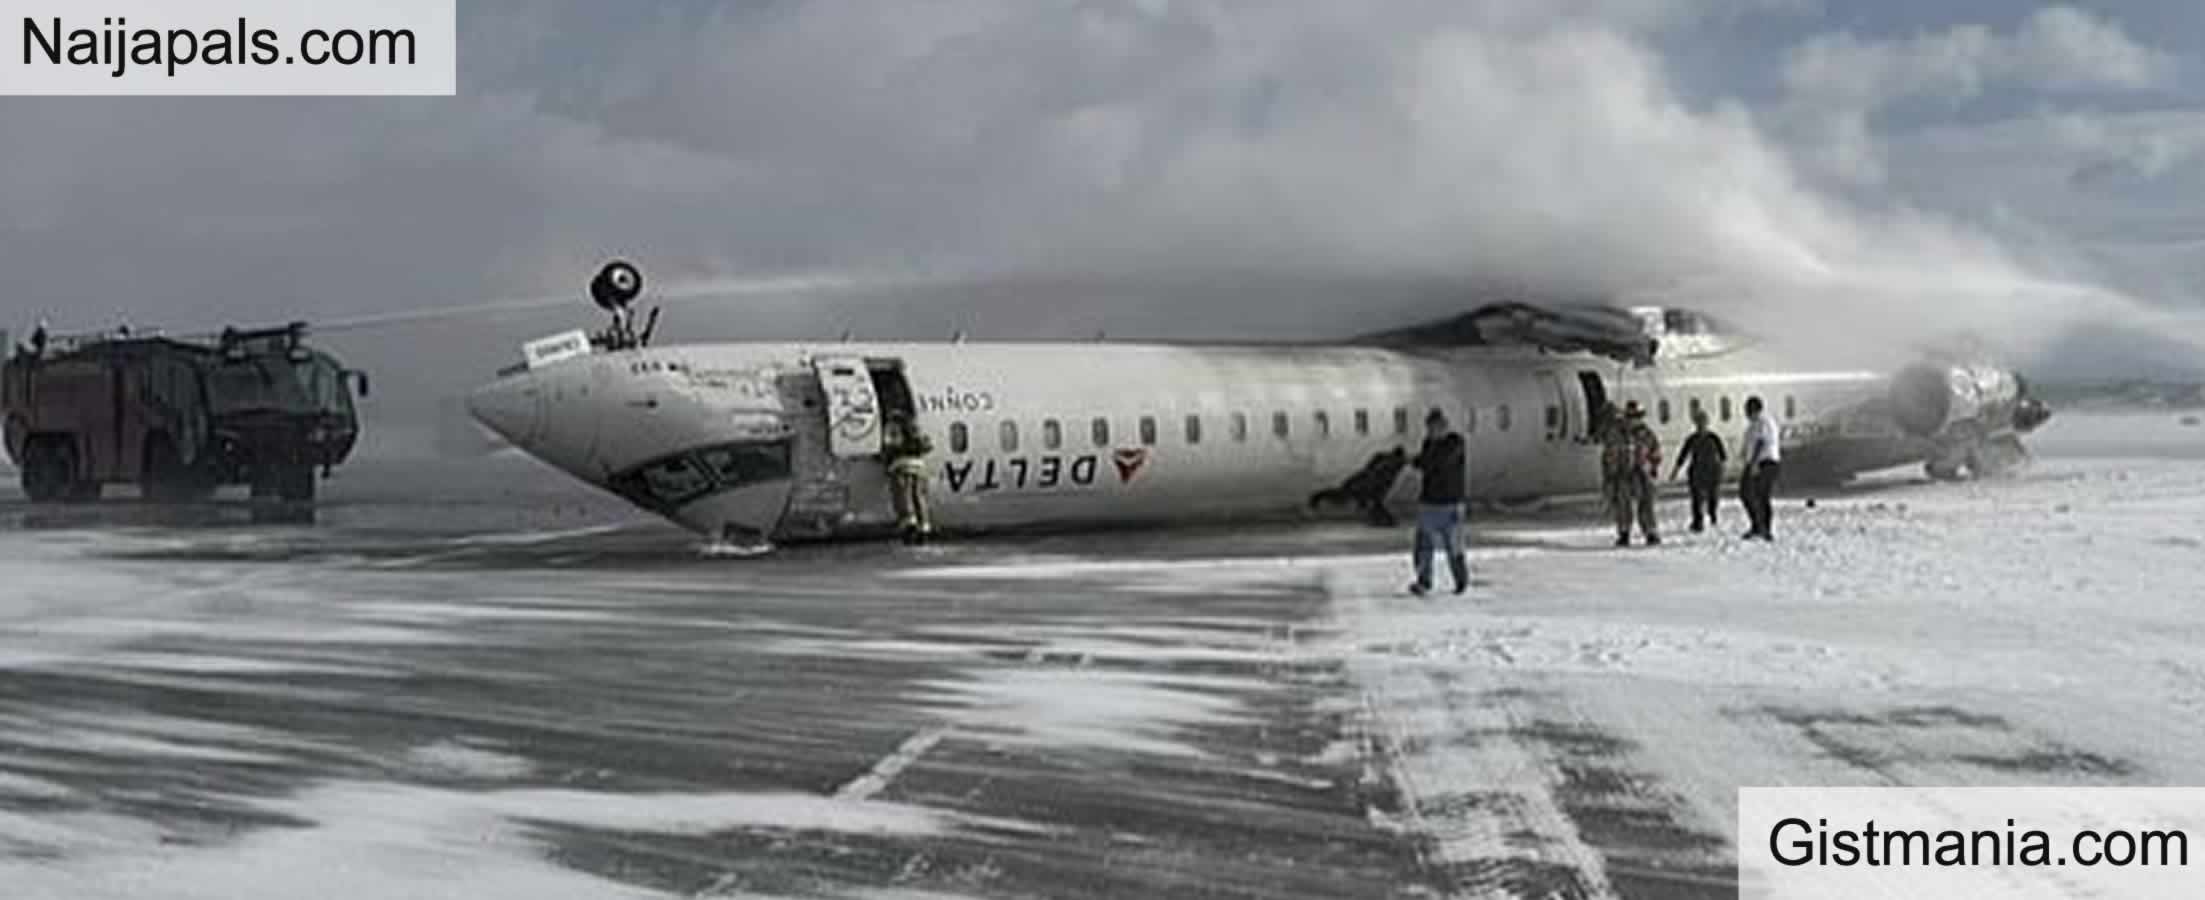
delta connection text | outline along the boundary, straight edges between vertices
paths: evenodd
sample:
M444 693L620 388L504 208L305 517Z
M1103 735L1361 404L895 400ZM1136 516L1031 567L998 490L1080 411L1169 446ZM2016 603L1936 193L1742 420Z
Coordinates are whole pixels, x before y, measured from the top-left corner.
M72 25L60 17L22 17L22 64L104 68L111 78L121 78L134 67L160 69L173 78L181 67L206 66L415 66L417 38L412 29L306 29L290 40L274 29L253 26L244 16L236 19L233 27L200 29L132 27L126 17L103 17L98 26Z

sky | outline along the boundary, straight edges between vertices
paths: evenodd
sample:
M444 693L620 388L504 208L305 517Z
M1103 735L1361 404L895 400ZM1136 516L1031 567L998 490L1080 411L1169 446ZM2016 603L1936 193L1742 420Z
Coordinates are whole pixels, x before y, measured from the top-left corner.
M621 4L463 1L456 98L0 98L0 326L21 329L43 313L59 327L344 318L513 298L574 297L556 312L328 336L407 395L452 394L482 380L530 336L595 322L580 288L603 259L634 258L655 287L791 279L872 289L770 293L671 310L665 332L684 337L1124 337L1325 338L1451 313L1503 292L1698 305L1759 330L1843 334L1881 343L1972 330L2039 370L2078 377L2205 371L2205 64L2205 4L2165 0L2034 6L1985 0L1392 0L1384 5L1226 0L984 0Z

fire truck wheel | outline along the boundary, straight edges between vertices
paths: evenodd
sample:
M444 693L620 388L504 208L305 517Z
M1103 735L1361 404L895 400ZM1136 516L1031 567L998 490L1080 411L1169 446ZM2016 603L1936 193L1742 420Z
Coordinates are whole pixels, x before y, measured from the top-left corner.
M276 477L276 487L281 500L292 503L310 503L315 499L316 489L315 471L310 465L287 465L278 470Z
M27 499L34 503L49 503L62 499L68 494L73 468L72 452L66 442L50 439L35 439L27 443L20 475L22 488Z
M173 442L164 435L155 435L146 443L143 473L144 497L155 502L185 502L204 499L212 492L212 484L200 472L184 463Z

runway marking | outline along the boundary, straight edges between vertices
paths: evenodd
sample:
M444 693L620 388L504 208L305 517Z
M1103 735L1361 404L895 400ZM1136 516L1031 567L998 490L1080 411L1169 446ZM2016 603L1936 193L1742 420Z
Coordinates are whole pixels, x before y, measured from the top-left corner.
M615 523L552 531L489 533L461 537L449 541L450 548L431 552L369 563L363 568L376 569L404 568L454 558L495 548L532 546L565 539L587 537L613 533L633 527L627 523Z
M867 773L839 788L834 795L837 799L861 802L868 800L886 788L900 772L916 761L949 734L951 729L947 727L936 727L919 732L907 739L892 752L875 763Z
M1024 578L1047 576L1113 575L1147 573L1166 574L1188 572L1245 572L1276 575L1281 568L1325 572L1337 567L1398 562L1403 553L1387 553L1252 557L1224 557L1171 560L1095 560L1082 558L1046 559L990 565L969 565L911 569L893 573L893 577L923 579L948 578ZM1491 560L1539 555L1550 552L1542 548L1518 547L1471 548L1468 552L1472 560Z
M1584 840L1554 795L1551 763L1516 735L1524 724L1507 705L1470 702L1423 668L1359 653L1349 663L1361 688L1366 734L1382 744L1384 770L1401 793L1404 824L1430 841L1429 864L1515 861L1561 865L1573 873L1584 896L1604 900L1616 897L1604 857ZM1337 572L1325 586L1357 616L1370 617L1375 595ZM1446 800L1472 788L1479 793L1509 796L1511 809L1451 808ZM1506 896L1498 886L1473 882L1456 885L1454 895L1482 898ZM1383 813L1365 810L1374 823L1383 827Z

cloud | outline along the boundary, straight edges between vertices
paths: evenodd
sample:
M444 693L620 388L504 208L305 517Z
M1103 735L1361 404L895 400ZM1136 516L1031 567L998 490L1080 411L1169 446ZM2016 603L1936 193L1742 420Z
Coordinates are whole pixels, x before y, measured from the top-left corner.
M2055 92L2132 91L2165 84L2177 69L2171 54L2134 41L2117 23L2065 5L2039 9L2006 34L1971 23L1886 41L1862 39L1848 31L1819 35L1789 50L1782 71L1788 116L1819 138L1825 149L1821 158L1833 171L1870 181L1882 171L1869 132L1874 116L1911 100L1954 104L1977 99L2000 86Z
M464 4L461 97L429 100L3 101L0 146L0 266L11 278L10 310L85 325L333 318L518 296L571 295L605 256L638 258L654 284L799 273L962 274L959 286L816 294L670 312L677 337L945 336L1325 337L1456 311L1496 285L1680 300L1773 330L1827 327L1879 337L1990 324L2026 349L2080 315L2126 308L2096 285L2102 260L1979 212L1872 183L1832 190L1802 160L1821 140L1798 130L1789 110L1836 110L1862 128L1913 103L1937 109L2006 87L2081 96L2163 83L2170 63L2107 19L2057 7L2005 31L1967 25L1884 42L1841 35L1806 40L1786 60L1779 110L1741 89L1766 75L1709 36L1761 41L1819 26L1813 5L1794 2L1414 0L1364 7L1209 0L954 0L922 7L836 4ZM519 338L592 320L579 298L570 312L342 340L377 377L378 411L465 389L504 361ZM2187 150L2142 137L2105 140L2104 155L2165 175L2182 171ZM1714 55L1727 77L1688 91L1679 66Z

